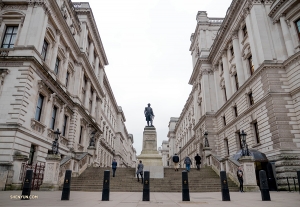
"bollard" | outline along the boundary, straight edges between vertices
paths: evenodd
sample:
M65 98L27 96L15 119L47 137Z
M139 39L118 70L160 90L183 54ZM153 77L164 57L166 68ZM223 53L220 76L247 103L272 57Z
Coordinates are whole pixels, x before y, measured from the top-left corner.
M69 200L70 196L70 190L71 180L72 170L66 170L65 175L63 187L62 191L61 200Z
M188 180L188 172L186 171L182 171L182 201L190 201L189 189Z
M32 180L33 170L29 169L31 170L26 170L26 175L23 185L21 200L29 200L30 198L31 190L31 186Z
M103 184L102 197L102 201L109 201L110 185L110 172L109 170L105 170L104 173Z
M299 188L298 189L300 194L300 171L297 171L297 175Z
M228 185L226 173L226 171L220 171L221 187L222 197L222 201L230 201L230 197Z
M259 173L260 183L261 193L262 201L271 201L269 190L267 178L266 173L264 170L260 170Z
M144 175L143 190L143 201L150 201L150 172L148 171L144 171Z
M295 177L293 177L294 184L294 188L295 192L297 191L295 179Z

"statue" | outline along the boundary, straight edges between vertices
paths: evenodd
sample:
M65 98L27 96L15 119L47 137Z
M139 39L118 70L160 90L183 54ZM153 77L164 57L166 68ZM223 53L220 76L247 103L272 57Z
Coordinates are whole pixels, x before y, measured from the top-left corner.
M146 118L147 124L147 126L149 126L149 121L151 125L150 126L154 127L153 126L153 122L154 114L152 108L150 107L150 103L148 103L148 107L145 107L144 113Z

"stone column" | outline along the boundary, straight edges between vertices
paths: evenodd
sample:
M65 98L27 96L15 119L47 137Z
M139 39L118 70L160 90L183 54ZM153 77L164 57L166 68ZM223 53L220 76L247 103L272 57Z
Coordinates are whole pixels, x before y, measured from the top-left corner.
M105 68L101 67L99 69L99 81L101 86L103 87L104 73L104 69Z
M61 66L62 70L59 76L61 81L64 85L66 84L65 80L68 69L69 57L70 49L68 46L66 49L66 57L64 61L63 67L62 68ZM69 77L69 83L67 84L71 85L70 84L71 73Z
M242 156L238 161L240 162L243 169L244 175L243 174L244 184L244 191L248 192L259 191L259 187L257 186L256 177L255 171L254 160L252 156Z
M203 87L202 89L203 95L203 99L204 97L203 101L205 105L205 109L204 114L207 112L211 112L211 102L210 97L212 94L211 95L209 87ZM202 77L203 85L205 86L209 86L209 77L208 77L209 75L207 70L206 70L202 72Z
M74 86L73 92L74 90L74 96L78 99L74 101L78 103L80 102L79 99L80 99L82 94L81 83L83 80L83 76L82 78L83 73L82 66L77 62L75 62L75 67L76 65L74 77L76 77L77 81L75 79L74 82L73 86ZM83 103L84 105L84 101L83 99Z
M91 94L90 95L91 87L91 82L88 78L87 83L86 87L85 85L86 88L85 93L86 93L85 95L84 106L87 111L89 108L89 98Z
M226 50L224 50L222 56L223 69L224 73L223 75L224 77L226 89L227 100L229 100L232 95L232 91L230 77L229 73L228 62L226 52Z
M97 105L96 100L96 96L97 94L95 90L93 93L92 101L92 105L91 114L94 119L96 119L96 103Z
M283 14L281 14L280 18L280 22L282 30L283 36L285 43L286 48L287 50L288 56L292 56L294 53L294 48L290 32L288 26L286 22L285 15Z
M43 191L55 191L59 189L59 178L60 162L61 158L60 155L50 154L48 154L46 158L46 164L44 178L43 183L40 187L40 190Z
M240 49L239 45L238 34L236 30L233 34L232 39L234 54L235 56L236 70L238 78L239 86L240 87L244 84L245 80L244 69L243 70L242 58Z
M54 70L56 61L58 52L58 48L60 40L60 33L58 30L56 33L56 37L54 45L52 51L53 49L50 63L50 66L51 70L55 71Z
M203 149L204 157L203 162L204 160L204 165L209 166L209 164L207 158L210 154L211 156L211 150L213 150L209 147L204 147Z
M82 31L80 37L80 49L82 52L86 52L87 36L87 29L86 22L81 22L81 27Z
M96 57L95 62L95 74L98 80L99 72L99 57Z
M221 106L221 101L220 97L221 93L220 80L219 69L218 65L215 65L214 70L214 78L215 90L215 94L217 105L216 103L217 109L218 110Z
M89 46L89 58L88 56L90 64L93 66L94 54L94 44L91 42Z

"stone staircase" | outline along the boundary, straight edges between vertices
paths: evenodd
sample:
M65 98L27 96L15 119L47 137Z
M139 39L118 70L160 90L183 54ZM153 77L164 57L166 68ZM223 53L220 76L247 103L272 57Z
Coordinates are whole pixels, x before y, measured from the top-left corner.
M132 168L117 168L116 177L112 177L112 173L111 168L101 168L89 167L78 177L73 177L71 181L71 191L90 191L101 192L102 189L104 170L111 170L110 185L110 192L142 192L143 186L141 182L137 182L137 178L134 177L136 169ZM201 169L201 171L197 171L196 169L192 169L188 174L190 192L221 192L220 182L220 178L210 167L206 167ZM181 192L182 188L182 168L177 172L170 168L164 168L164 179L150 179L150 192ZM238 186L229 179L228 178L229 191L238 191Z

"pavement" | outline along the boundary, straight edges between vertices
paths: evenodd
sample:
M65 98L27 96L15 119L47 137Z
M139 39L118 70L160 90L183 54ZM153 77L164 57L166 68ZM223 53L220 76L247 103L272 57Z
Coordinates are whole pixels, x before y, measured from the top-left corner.
M101 201L102 196L102 192L91 192L71 191L70 196L70 200L66 201L61 201L61 191L31 191L32 200L21 200L17 197L21 195L21 191L0 191L0 206L11 207L21 206L52 207L70 206L75 207L79 206L82 207L94 207L98 206L109 207L155 207L159 206L168 207L194 207L202 206L207 207L212 206L229 207L258 207L262 206L279 207L300 207L300 196L299 192L270 192L271 201L262 201L260 192L247 192L243 193L237 192L231 192L230 195L231 201L222 201L221 192L190 193L190 201L182 201L182 193L174 193L150 192L150 201L142 201L142 192L110 192L110 201Z

